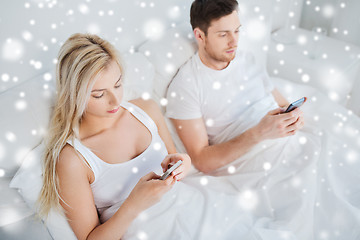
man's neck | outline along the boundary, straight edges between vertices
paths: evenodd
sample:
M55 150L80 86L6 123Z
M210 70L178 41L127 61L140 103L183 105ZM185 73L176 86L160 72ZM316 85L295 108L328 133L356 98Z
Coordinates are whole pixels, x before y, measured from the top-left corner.
M212 69L217 70L222 70L226 68L230 63L231 62L226 62L217 60L209 56L205 50L201 49L199 49L198 53L201 61L204 65Z

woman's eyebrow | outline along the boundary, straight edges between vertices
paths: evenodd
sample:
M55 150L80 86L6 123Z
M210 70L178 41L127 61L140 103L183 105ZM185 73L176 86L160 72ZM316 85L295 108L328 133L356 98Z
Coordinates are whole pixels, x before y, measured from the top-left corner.
M92 90L91 92L102 91L107 90L105 89L94 89L96 90ZM115 85L122 79L122 75L120 75L119 79L116 81Z
M122 80L122 76L121 74L119 78L116 82L115 85L121 80Z

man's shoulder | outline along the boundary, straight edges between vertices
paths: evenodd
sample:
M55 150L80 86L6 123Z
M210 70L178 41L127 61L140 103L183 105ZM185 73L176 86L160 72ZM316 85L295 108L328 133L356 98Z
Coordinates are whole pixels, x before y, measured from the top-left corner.
M191 75L196 74L196 71L194 70L198 69L196 67L196 53L193 55L182 65L180 67L177 74L176 73L175 77L178 75Z
M179 82L185 82L183 81L190 82L187 80L194 78L194 75L195 77L197 73L196 60L196 54L195 54L189 58L183 65L181 65L176 74L173 78L171 84L173 84Z

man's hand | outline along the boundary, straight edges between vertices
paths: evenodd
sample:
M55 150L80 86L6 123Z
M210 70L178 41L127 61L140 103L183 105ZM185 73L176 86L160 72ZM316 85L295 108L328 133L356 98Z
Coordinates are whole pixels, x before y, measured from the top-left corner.
M284 111L280 108L278 108L268 112L261 120L258 125L253 128L260 141L267 139L271 139L285 137L293 135L300 129L304 126L303 112L298 108L290 112L286 113L281 113Z

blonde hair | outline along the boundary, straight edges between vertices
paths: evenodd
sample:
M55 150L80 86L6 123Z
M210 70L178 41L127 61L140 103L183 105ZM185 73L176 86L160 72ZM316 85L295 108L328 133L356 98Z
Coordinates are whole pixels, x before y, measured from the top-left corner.
M56 80L57 96L45 142L46 145L43 160L43 184L38 201L39 213L40 217L46 217L49 213L51 209L62 210L60 203L61 198L58 192L59 185L56 173L56 165L59 159L59 155L68 140L72 140L79 137L79 128L83 114L86 108L90 93L95 81L96 76L108 66L111 61L116 61L122 73L122 69L117 51L110 43L95 35L78 33L71 36L62 46L59 52L58 61L56 68Z

